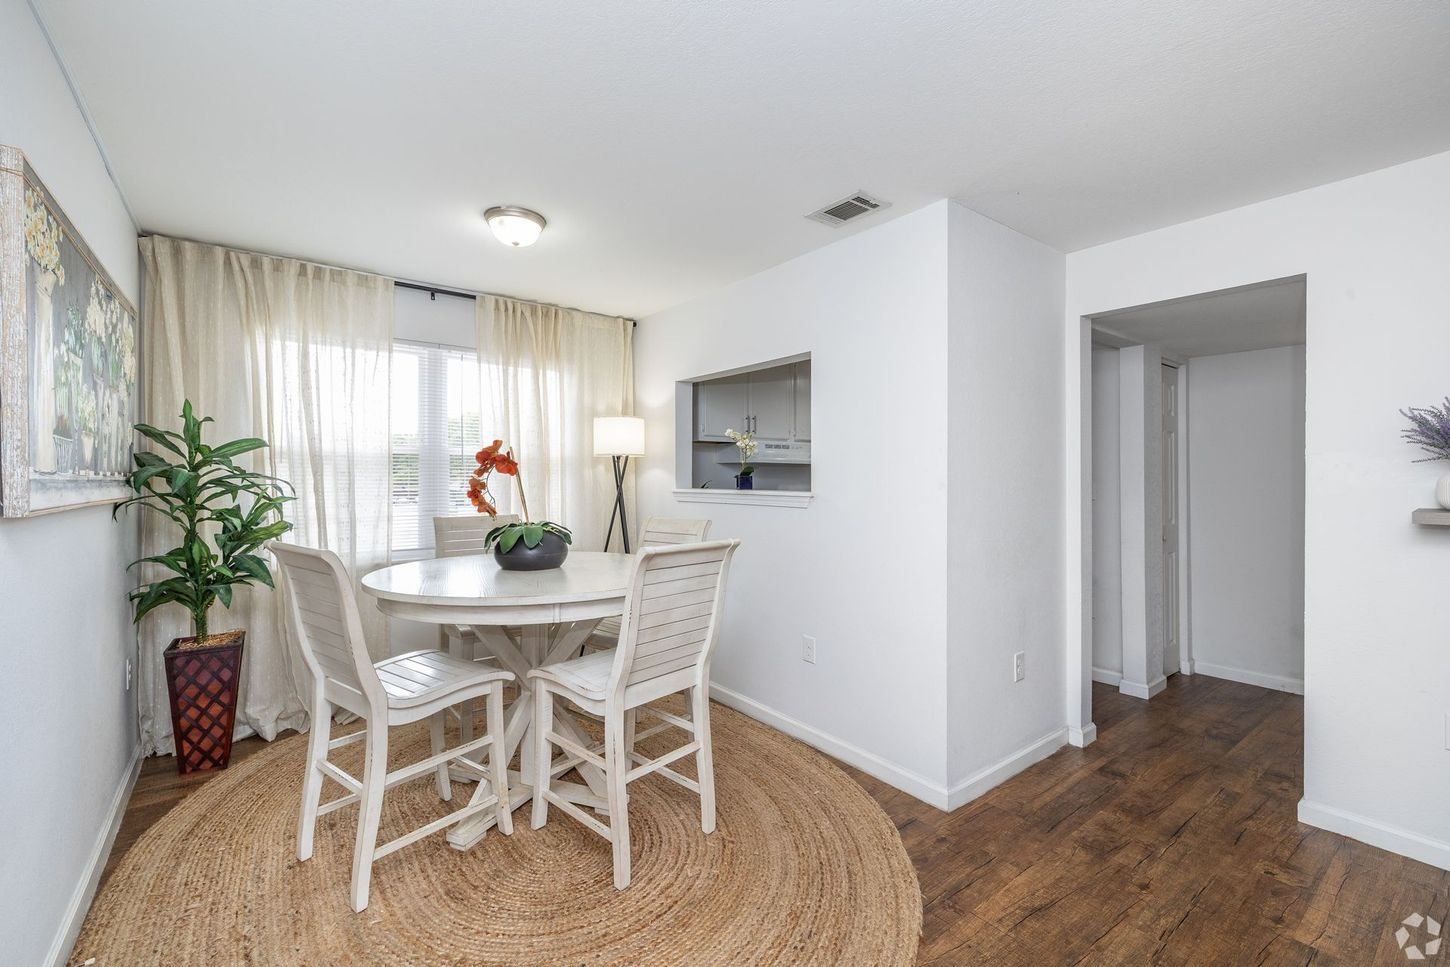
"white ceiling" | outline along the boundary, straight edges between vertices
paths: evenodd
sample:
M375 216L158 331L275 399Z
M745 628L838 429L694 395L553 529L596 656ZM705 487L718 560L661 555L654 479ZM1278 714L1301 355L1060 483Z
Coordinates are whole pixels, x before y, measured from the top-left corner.
M1179 359L1297 345L1306 343L1305 278L1299 277L1190 297L1093 317L1095 342L1115 346L1155 343L1167 356Z
M35 0L96 122L129 202L144 229L367 268L399 276L635 315L665 307L946 196L1066 251L1450 149L1450 3L1445 0L972 0L825 0L637 3L517 0L248 0L244 2ZM551 225L534 249L507 251L489 238L480 211L493 204L521 204L543 211ZM895 205L838 230L801 216L861 188Z

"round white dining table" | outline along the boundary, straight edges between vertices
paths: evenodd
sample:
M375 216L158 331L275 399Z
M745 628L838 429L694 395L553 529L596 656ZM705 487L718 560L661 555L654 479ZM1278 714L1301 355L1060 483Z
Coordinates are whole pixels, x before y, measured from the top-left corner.
M534 760L532 687L527 678L529 670L574 657L601 619L623 614L626 590L638 559L626 554L574 551L559 568L536 571L510 571L500 568L491 555L470 555L423 560L384 567L363 577L361 584L383 613L394 617L442 625L460 625L472 628L485 650L518 679L519 693L506 712L506 745L509 758L520 750L520 770L510 772L510 805L515 809L531 801L538 767ZM590 764L571 765L562 757L549 765L556 775L577 767L585 783L551 782L551 789L577 804L603 811L605 807L604 775ZM489 810L458 823L447 836L454 848L467 849L480 839L495 820ZM593 744L568 713L556 705L554 729L587 747ZM478 767L476 801L492 793L483 769Z

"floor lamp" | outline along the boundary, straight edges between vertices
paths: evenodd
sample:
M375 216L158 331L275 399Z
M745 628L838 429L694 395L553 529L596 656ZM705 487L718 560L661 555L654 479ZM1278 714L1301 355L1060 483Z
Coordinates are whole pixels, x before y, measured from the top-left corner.
M644 452L644 420L638 417L621 416L594 418L594 456L610 456L612 463L616 493L605 543L604 550L608 552L616 518L618 519L624 552L631 553L631 549L624 497L624 482L630 456L642 456Z

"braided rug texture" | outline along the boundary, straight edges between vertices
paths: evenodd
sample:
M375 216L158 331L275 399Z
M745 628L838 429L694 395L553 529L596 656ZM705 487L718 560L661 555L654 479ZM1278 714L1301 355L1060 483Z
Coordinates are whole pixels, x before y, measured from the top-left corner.
M627 891L613 889L610 844L555 808L543 830L530 830L528 808L516 810L512 837L493 831L468 852L453 850L441 832L375 862L369 908L353 915L348 903L355 806L320 818L313 859L296 860L296 825L307 738L293 735L221 772L164 816L132 846L94 901L70 962L95 961L95 967L190 964L225 965L817 965L871 967L914 964L922 913L917 877L896 830L879 806L827 757L720 704L711 703L719 825L711 836L700 833L698 797L656 774L629 784L633 879ZM388 791L379 843L446 813L430 774ZM427 725L393 730L390 769L427 756ZM333 760L353 775L361 775L361 742L333 752ZM651 758L679 743L683 733L671 729L640 744ZM452 809L465 803L474 786L455 782ZM324 801L343 794L330 780L324 786ZM676 765L693 778L693 756Z

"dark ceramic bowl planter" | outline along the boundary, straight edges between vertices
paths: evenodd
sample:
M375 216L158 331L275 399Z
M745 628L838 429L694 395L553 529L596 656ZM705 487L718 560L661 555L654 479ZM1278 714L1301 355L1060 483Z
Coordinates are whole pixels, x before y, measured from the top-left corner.
M173 639L163 655L167 686L170 699L178 773L183 775L194 772L227 768L231 752L245 631L232 631L208 637L208 643L200 647L189 647L197 641L192 637Z
M567 527L548 521L525 521L502 525L489 532L485 539L485 547L492 546L496 563L506 570L532 571L556 568L564 564L573 536Z
M529 548L523 540L517 541L507 553L495 546L494 556L500 568L507 570L528 571L550 569L559 567L564 563L569 551L569 546L558 536L552 533L545 533L537 546Z

